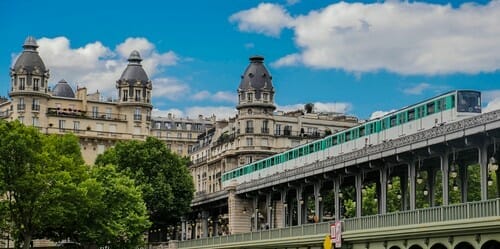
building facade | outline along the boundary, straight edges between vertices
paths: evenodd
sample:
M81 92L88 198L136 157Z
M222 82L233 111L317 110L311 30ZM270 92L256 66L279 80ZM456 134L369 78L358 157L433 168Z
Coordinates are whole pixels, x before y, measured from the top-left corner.
M252 56L248 66L241 77L241 81L237 90L238 94L237 115L229 120L217 121L215 127L200 135L197 143L190 152L191 162L190 169L196 188L191 225L187 227L187 239L218 235L225 233L245 232L250 230L249 220L242 222L230 218L231 205L226 197L219 200L213 197L225 195L228 191L222 188L221 177L225 172L319 138L332 133L358 124L357 118L336 113L314 113L311 109L305 112L300 110L286 113L276 110L274 99L275 91L271 75L263 63L264 58L260 56ZM214 226L216 218L218 224Z
M49 72L37 50L38 46L34 37L28 37L23 46L23 51L14 64L10 71L11 80L9 95L11 100L4 100L0 105L0 118L11 121L18 120L22 123L36 127L43 133L56 134L73 133L80 138L81 151L86 163L92 164L97 156L118 141L137 139L141 140L149 136L155 136L161 139L175 152L186 157L189 148L196 143L196 139L199 133L212 126L214 118L182 119L169 116L165 118L151 116L152 106L151 100L153 85L141 64L142 59L138 51L132 51L128 59L128 64L121 76L116 82L116 87L118 99L104 99L99 92L88 93L86 87L78 87L75 92L65 80L61 80L50 90L49 85Z

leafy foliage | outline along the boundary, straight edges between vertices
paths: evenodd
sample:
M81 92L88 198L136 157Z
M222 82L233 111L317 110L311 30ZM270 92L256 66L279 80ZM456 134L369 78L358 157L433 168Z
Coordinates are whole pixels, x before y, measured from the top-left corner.
M34 127L26 127L18 122L8 122L0 121L0 197L0 228L14 239L16 248L29 248L32 239L49 238L55 241L68 238L85 244L102 245L113 241L118 248L132 248L142 242L142 235L149 225L146 210L140 192L135 186L132 180L118 173L110 166L92 169L84 165L77 138L73 135L58 136L54 135L47 136L41 134Z
M155 138L149 137L144 142L140 141L130 141L118 143L114 148L108 150L96 158L96 165L115 164L120 172L121 171L135 180L136 184L140 187L143 193L143 197L150 215L150 218L153 224L159 225L176 221L189 210L194 191L194 185L190 174L187 168L187 159L178 156L167 149L163 142Z

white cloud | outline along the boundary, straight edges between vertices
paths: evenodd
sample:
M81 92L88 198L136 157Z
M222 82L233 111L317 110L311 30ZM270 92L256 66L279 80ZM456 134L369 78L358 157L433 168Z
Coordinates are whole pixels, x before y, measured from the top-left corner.
M65 37L57 37L53 38L42 38L37 41L39 48L39 52L46 66L50 71L51 76L50 83L54 83L63 78L71 84L76 84L80 86L86 86L90 93L98 90L105 96L116 96L115 83L121 75L127 64L127 58L133 50L139 50L143 59L142 64L149 77L153 82L155 90L153 93L165 93L155 84L156 80L160 80L159 87L166 81L163 79L156 79L154 78L164 67L176 64L179 59L177 55L171 51L163 53L158 52L153 44L144 38L129 38L119 45L113 50L98 41L92 42L77 48L71 48L69 39ZM180 90L174 88L174 92Z
M205 100L209 100L217 102L225 102L236 103L237 101L237 97L236 93L224 91L219 91L215 93L212 93L208 91L204 90L197 93L191 96L192 99L199 101Z
M255 44L253 43L247 43L244 45L246 49L250 49L255 47Z
M373 3L354 3L338 2L300 16L291 17L282 6L274 4L261 4L255 8L239 12L231 16L230 20L237 23L240 30L277 36L285 26L294 30L294 41L299 48L297 52L287 55L273 63L277 66L303 65L314 68L341 69L351 72L370 72L380 70L385 70L405 75L424 74L434 75L439 74L492 72L500 69L500 16L500 1L496 0L483 5L477 4L464 4L457 8L447 5L420 2L392 1ZM272 11L276 12L276 18L269 18Z
M300 0L287 0L286 3L287 1L287 5L294 5L300 2Z
M417 85L414 85L414 86L404 89L403 88L403 92L406 94L413 95L419 95L423 93L423 92L431 87L431 85L427 83L421 83Z
M341 103L343 102L334 103L326 102L328 103L318 102L314 102L314 112L328 112L343 113L347 113L351 110L352 106L350 103ZM284 105L283 106L279 105L277 106L277 110L286 112L300 110L304 110L304 108L305 104L299 103L298 104Z
M500 90L493 90L489 91L486 91L482 92L482 98L485 103L486 101L486 104L484 108L482 110L483 113L489 112L491 111L500 109Z
M188 85L174 78L163 77L154 79L153 84L153 97L166 98L170 100L182 100L189 93L190 89Z
M381 110L373 112L370 117L369 120L378 118L383 116L387 114L395 111L395 109L388 111L379 111Z
M284 66L288 66L295 65L301 61L301 55L299 54L290 54L278 59L277 61L271 63L271 66L278 67Z
M274 4L268 3L260 3L257 7L247 10L241 11L230 16L229 21L238 23L238 27L240 31L251 32L255 32L277 37L280 33L283 28L289 26L291 21L293 20L289 14L282 6Z

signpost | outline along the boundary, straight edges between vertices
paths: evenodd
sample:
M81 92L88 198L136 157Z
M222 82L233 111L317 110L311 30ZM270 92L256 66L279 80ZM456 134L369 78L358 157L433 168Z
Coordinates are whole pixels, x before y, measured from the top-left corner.
M342 225L341 221L337 221L333 224L330 224L330 236L332 244L335 244L335 248L341 248L342 244Z

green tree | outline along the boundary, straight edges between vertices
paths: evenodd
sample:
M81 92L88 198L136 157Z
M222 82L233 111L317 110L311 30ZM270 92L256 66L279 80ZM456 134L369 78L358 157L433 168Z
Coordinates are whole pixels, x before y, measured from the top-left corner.
M143 197L150 215L150 219L154 226L160 226L165 223L171 223L175 222L183 215L189 211L190 205L194 192L194 184L191 176L187 168L188 160L173 153L167 148L163 142L155 138L150 137L143 141L128 141L119 143L113 148L106 151L96 159L96 165L104 165L111 164L116 165L118 170L124 172L133 179L140 187L143 193Z
M91 169L90 178L80 184L80 189L85 190L86 194L83 199L86 209L81 210L79 217L80 223L74 228L75 232L66 234L68 238L78 242L86 248L99 248L105 246L110 249L115 248L125 249L132 248L136 248L143 244L143 235L150 225L145 204L142 198L142 194L139 188L135 185L134 181L124 174L117 172L113 165L97 166Z
M1 191L0 195L5 197L2 201L7 208L8 226L17 248L29 248L32 239L43 237L45 228L62 226L75 211L74 204L79 195L76 186L81 179L85 178L83 160L79 153L59 154L54 148L59 148L64 144L76 143L76 137L69 135L63 136L58 138L42 135L34 127L26 127L18 122L2 122L0 124L0 167ZM66 198L72 195L76 198ZM72 148L65 148L70 152Z

